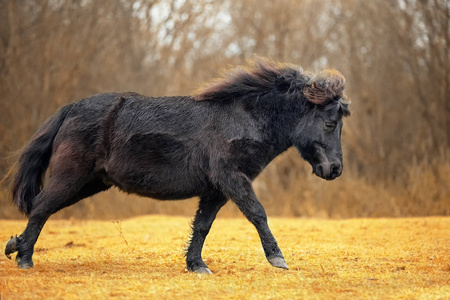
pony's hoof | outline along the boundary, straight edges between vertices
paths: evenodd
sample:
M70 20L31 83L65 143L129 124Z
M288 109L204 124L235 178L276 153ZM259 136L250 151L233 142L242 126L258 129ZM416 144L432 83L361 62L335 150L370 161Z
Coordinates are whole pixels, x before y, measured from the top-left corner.
M202 259L200 258L201 259L187 260L187 270L191 272L194 272L198 274L212 274L212 273Z
M19 261L18 264L18 268L21 269L28 269L33 267L33 262L31 261L32 262L23 261Z
M279 268L285 269L287 270L289 269L283 257L271 257L273 258L268 258L268 260L272 266Z
M7 243L7 244L5 248L5 254L8 259L11 259L11 254L16 252L18 251L17 246L18 238L16 235L15 237L11 236L11 238Z
M212 272L208 269L210 268L205 267L201 267L193 271L196 273L199 274L212 274Z

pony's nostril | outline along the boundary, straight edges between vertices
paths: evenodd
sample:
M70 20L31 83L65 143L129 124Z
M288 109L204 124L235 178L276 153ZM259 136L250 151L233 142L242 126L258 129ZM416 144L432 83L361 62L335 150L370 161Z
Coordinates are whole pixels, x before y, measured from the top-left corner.
M331 169L331 177L335 178L339 176L341 172L341 170L340 165L336 164L333 164L332 168Z

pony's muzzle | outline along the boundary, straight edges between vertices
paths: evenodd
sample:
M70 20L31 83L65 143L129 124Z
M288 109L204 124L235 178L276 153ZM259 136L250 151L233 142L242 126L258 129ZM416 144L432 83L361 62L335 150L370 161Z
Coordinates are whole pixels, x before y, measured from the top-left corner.
M337 162L335 163L326 163L318 164L314 170L314 173L318 176L324 179L329 180L333 180L340 176L342 173L342 167L341 163Z

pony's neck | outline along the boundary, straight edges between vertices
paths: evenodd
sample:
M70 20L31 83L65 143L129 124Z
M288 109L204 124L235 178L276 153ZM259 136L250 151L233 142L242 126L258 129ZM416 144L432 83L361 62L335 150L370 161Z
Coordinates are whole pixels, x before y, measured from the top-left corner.
M265 138L265 142L273 147L275 156L285 151L293 145L292 142L291 136L296 127L298 118L301 113L301 108L296 99L290 99L282 95L275 93L270 93L268 94L256 96L252 99L248 99L245 101L252 101L253 105L253 109L257 111L255 115L260 117L259 123L262 124L263 131L262 133Z

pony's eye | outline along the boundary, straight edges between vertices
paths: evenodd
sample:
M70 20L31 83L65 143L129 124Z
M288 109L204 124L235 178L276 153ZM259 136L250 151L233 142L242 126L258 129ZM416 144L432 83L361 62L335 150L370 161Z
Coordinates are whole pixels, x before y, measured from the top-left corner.
M324 124L324 128L327 130L331 130L335 129L336 125L336 123L334 122L325 122Z

